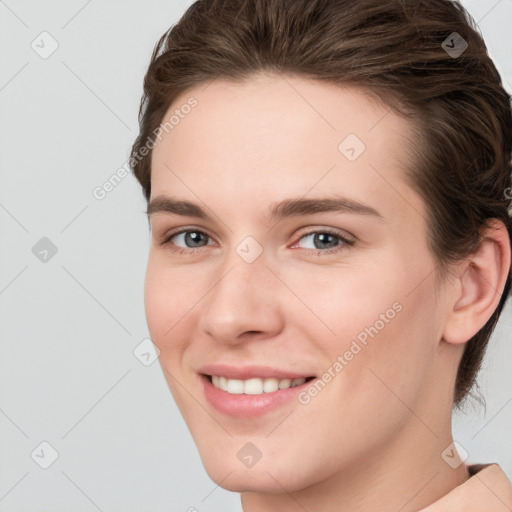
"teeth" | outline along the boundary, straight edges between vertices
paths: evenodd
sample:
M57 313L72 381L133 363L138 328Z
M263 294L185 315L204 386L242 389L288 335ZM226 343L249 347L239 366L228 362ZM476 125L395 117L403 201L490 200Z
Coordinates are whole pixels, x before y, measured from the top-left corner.
M258 395L258 394L274 392L278 390L286 389L303 384L306 380L305 378L287 379L267 378L263 379L259 378L253 378L245 380L235 379L231 379L221 376L214 376L212 378L212 382L215 387L232 394L247 394Z
M268 393L277 391L279 388L279 380L275 378L267 378L263 380L263 392Z
M279 389L286 389L290 387L291 387L291 379L283 379L279 381Z

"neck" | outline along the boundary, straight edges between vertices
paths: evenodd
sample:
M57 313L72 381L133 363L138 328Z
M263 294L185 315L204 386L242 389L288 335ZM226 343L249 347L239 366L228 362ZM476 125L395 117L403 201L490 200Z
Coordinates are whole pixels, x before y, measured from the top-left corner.
M466 466L462 464L454 469L440 456L452 441L450 422L442 429L438 426L432 430L420 421L419 416L411 416L411 421L399 432L377 453L360 458L363 462L345 467L332 475L328 479L292 493L283 489L283 493L275 494L263 494L255 492L242 493L241 501L244 512L268 512L276 510L283 512L302 512L309 509L319 512L418 512L430 505L467 480L469 476Z

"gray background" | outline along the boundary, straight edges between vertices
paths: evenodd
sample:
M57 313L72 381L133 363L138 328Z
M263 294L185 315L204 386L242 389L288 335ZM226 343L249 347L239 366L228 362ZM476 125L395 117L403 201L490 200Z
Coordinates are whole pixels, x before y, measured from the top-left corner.
M149 238L141 190L132 175L127 176L101 201L91 194L124 164L137 131L137 115L143 76L157 38L182 15L191 1L51 0L0 0L0 109L3 117L0 127L0 227L2 246L0 253L0 512L85 511L185 511L194 506L198 511L239 511L239 496L220 489L206 476L193 442L169 392L157 362L145 367L132 351L149 335L144 316L143 285ZM498 462L512 478L512 392L510 366L512 358L512 317L510 303L492 339L480 382L487 401L487 411L477 407L455 417L455 439L469 452L469 462ZM477 21L509 92L512 80L512 0L491 1L469 0L463 2ZM47 470L39 466L51 462L51 449L39 444L46 440L59 455ZM59 48L46 59L39 55L50 50L54 40ZM43 237L47 237L58 251L53 255Z

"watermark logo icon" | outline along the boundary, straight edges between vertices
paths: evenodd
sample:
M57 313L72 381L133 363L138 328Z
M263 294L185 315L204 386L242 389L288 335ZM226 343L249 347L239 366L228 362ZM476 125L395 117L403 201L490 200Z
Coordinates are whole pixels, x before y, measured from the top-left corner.
M50 239L46 237L42 237L32 248L32 253L43 263L49 262L58 251L57 247Z
M160 355L160 351L158 347L153 343L151 339L145 337L142 341L133 351L135 358L139 360L146 367L151 365Z
M247 236L237 247L236 250L237 254L248 263L252 263L262 254L263 250L262 246L251 236Z
M455 441L442 451L441 457L452 469L456 469L468 459L469 455L462 445Z
M339 144L338 149L348 160L352 162L358 159L361 154L365 151L366 147L362 140L354 134L351 133Z
M31 47L42 59L46 60L58 49L59 45L57 41L49 32L43 31L31 42Z
M468 48L468 44L464 38L460 34L456 32L452 32L443 42L441 45L444 50L453 58L458 58Z
M252 442L247 442L237 453L237 458L248 468L252 468L262 457L262 453Z
M31 454L31 458L43 469L47 469L56 461L59 456L58 452L53 447L49 442L43 441L33 450Z

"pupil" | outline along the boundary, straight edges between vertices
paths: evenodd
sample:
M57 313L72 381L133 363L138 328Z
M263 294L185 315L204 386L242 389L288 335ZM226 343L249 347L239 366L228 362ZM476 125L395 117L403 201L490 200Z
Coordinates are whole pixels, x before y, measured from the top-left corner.
M328 239L329 238L333 239L336 242L336 238L332 235L324 233L322 234L323 233L319 234L315 234L315 247L317 246L316 241L320 241L321 245L322 243L325 244L325 243L329 244ZM337 243L335 243L331 243L328 248L337 246ZM323 246L317 248L326 248L325 245L322 247Z
M200 243L201 235L203 234L196 232L187 232L185 235L185 241L187 245L197 246L198 245L193 245L198 242Z

